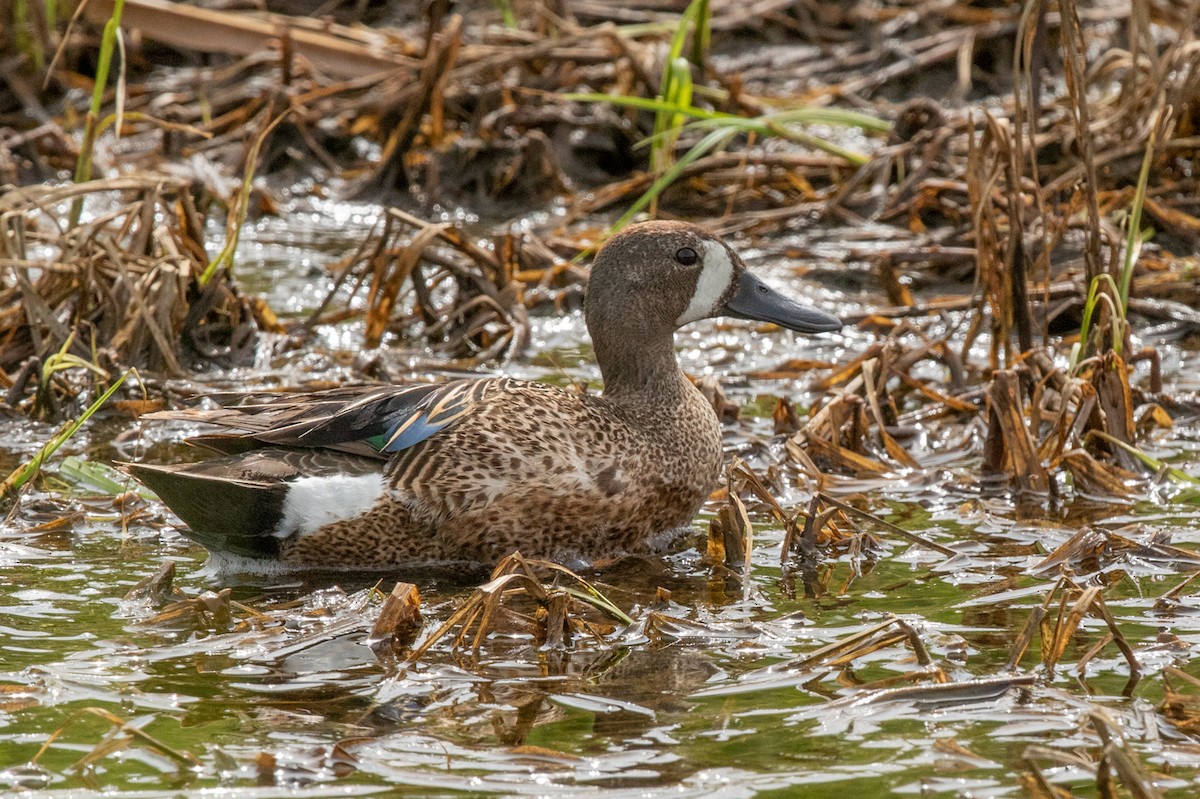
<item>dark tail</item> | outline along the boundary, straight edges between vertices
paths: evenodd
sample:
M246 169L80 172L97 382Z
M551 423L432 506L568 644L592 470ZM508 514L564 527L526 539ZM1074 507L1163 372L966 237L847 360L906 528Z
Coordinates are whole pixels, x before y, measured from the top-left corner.
M191 529L184 531L188 536L208 548L256 558L272 558L278 555L280 541L274 533L280 522L287 486L285 482L244 479L214 474L208 463L180 465L131 464L122 464L126 470L155 493Z

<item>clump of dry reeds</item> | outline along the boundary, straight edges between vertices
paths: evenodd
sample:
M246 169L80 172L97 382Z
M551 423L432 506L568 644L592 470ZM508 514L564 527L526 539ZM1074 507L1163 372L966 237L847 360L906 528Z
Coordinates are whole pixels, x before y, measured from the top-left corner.
M10 189L0 197L0 239L4 268L0 275L0 369L14 375L7 386L9 405L18 405L30 385L39 386L38 405L43 411L55 408L59 400L76 393L62 369L46 368L52 359L72 356L77 364L92 366L91 375L110 374L114 379L121 366L136 365L178 376L203 364L233 364L253 350L256 331L252 305L240 297L224 274L202 286L198 278L208 262L203 243L203 225L194 208L188 183L175 179L134 176L57 187L45 185ZM64 208L77 198L86 198L93 215L75 228L66 225Z

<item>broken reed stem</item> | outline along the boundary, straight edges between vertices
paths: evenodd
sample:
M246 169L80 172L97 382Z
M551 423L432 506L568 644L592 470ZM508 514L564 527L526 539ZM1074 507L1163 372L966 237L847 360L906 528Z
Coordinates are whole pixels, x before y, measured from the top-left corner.
M488 582L478 587L449 617L446 621L417 645L403 661L409 665L418 662L430 648L457 626L458 630L451 648L458 649L465 643L472 630L471 649L477 655L486 637L491 631L491 622L502 605L506 594L524 594L543 607L548 607L552 595L537 577L533 567L547 569L575 581L579 587L559 588L560 592L589 605L624 624L631 625L635 622L592 584L566 567L547 561L527 560L516 551L500 561L493 571Z
M182 766L189 768L197 768L201 766L201 761L189 752L173 748L162 741L113 713L100 707L86 707L72 713L65 724L49 736L32 758L30 762L35 764L57 739L80 719L86 716L92 716L108 722L110 729L115 729L129 736L130 740L138 740L155 750L169 757ZM85 765L89 761L90 753L78 762ZM93 750L104 745L102 740Z
M1015 671L1037 631L1042 630L1041 654L1044 667L1051 675L1084 620L1089 615L1102 621L1108 629L1108 636L1081 657L1076 667L1081 674L1087 664L1107 643L1115 643L1129 669L1130 677L1129 689L1140 679L1142 672L1133 649L1119 627L1104 599L1102 590L1098 585L1082 589L1063 574L1057 579L1039 606L1032 609L1022 629L1014 641L1004 670ZM1058 610L1052 630L1046 631L1044 625L1056 594L1058 598Z
M824 493L817 493L820 502L836 508L846 513L882 527L909 541L914 544L921 545L946 556L951 557L959 555L956 551L920 536L897 526L878 517L842 502Z
M1085 182L1084 192L1087 205L1088 238L1084 255L1089 283L1104 271L1101 262L1101 238L1098 193L1099 189L1094 154L1094 141L1091 131L1085 72L1086 60L1086 46L1075 0L1060 0L1065 76L1068 93L1072 101L1072 119L1074 123L1076 138L1084 164Z
M1012 125L1009 130L1005 176L1007 191L1007 210L1009 226L1009 234L1005 257L1011 277L1011 309L1017 333L1020 354L1028 352L1033 349L1032 326L1032 315L1027 286L1029 261L1024 242L1024 199L1021 187L1021 159L1019 142L1022 135L1020 125Z

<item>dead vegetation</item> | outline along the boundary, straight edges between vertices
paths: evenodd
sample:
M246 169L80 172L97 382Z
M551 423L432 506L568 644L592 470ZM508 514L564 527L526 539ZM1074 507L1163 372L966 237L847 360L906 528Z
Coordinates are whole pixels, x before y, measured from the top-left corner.
M938 574L992 574L996 593L974 601L1000 662L964 668L968 648L906 615L893 615L708 688L684 675L690 701L796 686L823 701L789 719L832 725L1023 699L1081 707L1075 728L1087 746L1023 748L1019 785L1033 798L1074 796L1056 775L1085 773L1099 795L1159 796L1158 780L1127 739L1144 713L1113 718L1098 704L1064 697L1063 674L1084 683L1101 668L1143 690L1158 649L1188 646L1167 634L1137 637L1113 606L1132 582L1167 621L1189 614L1194 574L1168 590L1136 582L1200 568L1193 551L1170 544L1171 528L1107 524L1117 508L1195 490L1195 478L1152 454L1173 429L1200 416L1196 398L1170 390L1161 355L1143 340L1180 341L1200 330L1194 254L1200 235L1200 64L1196 3L1159 0L1001 4L899 0L877 3L717 2L671 52L684 2L517 3L517 25L505 26L490 2L454 13L441 1L375 29L353 24L373 4L330 4L336 23L287 14L127 0L123 72L104 96L105 130L92 157L100 179L68 184L86 108L73 89L91 83L99 26L113 5L95 0L76 26L43 24L0 64L0 235L0 376L7 406L43 420L71 415L133 365L148 378L129 395L139 411L165 402L164 380L254 362L257 353L308 347L322 330L357 322L362 349L408 346L459 367L505 363L527 350L536 317L575 310L586 282L586 258L619 212L639 203L661 216L688 217L816 264L804 278L852 286L869 298L837 363L787 358L750 379L804 380L817 399L806 416L785 396L774 408L775 447L730 467L696 565L712 604L757 601L755 527L781 529L778 590L785 601L840 602L891 553ZM286 663L345 637L365 638L389 678L439 662L477 674L509 656L536 659L540 677L560 679L556 702L617 678L626 649L789 638L790 628L753 629L700 617L661 588L653 603L624 609L577 573L513 556L469 596L431 606L412 584L264 610L225 591L182 594L166 568L127 601L145 603L133 627L143 634L199 636L148 657L234 652L251 640L265 663ZM324 300L302 316L281 317L239 287L239 266L212 254L222 225L283 213L305 194L380 203L372 230L326 268ZM970 510L996 498L1044 513L1093 500L1103 509L1025 542L1014 534L976 549L881 519L897 489L942 491ZM1165 665L1157 715L1193 748L1198 712L1195 677ZM79 770L125 747L140 746L187 766L193 756L142 734L121 716L87 711L110 726ZM547 757L524 740L549 713L548 689L527 689L514 719L488 718L517 757ZM359 685L376 720L408 709ZM37 705L37 690L3 690L4 708ZM702 385L726 420L738 414L712 382ZM830 231L843 245L832 257L812 231ZM967 764L979 758L949 741L945 756ZM264 752L259 774L274 780L282 768ZM1014 596L1033 598L1012 618L1002 618ZM575 674L571 654L597 655Z

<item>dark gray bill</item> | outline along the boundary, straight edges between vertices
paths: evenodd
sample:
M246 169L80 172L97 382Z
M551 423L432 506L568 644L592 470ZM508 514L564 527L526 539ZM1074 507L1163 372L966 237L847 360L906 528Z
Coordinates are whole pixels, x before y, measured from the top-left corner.
M738 318L771 322L798 332L807 333L832 332L841 329L842 323L838 318L822 311L802 306L772 289L748 271L742 271L733 297L725 303L725 313Z

